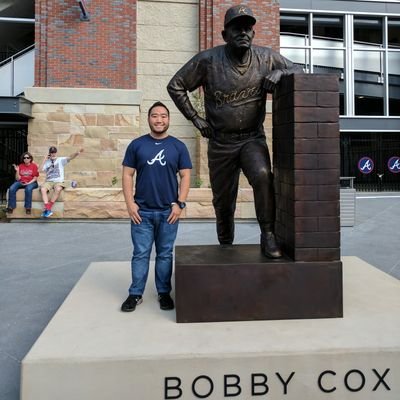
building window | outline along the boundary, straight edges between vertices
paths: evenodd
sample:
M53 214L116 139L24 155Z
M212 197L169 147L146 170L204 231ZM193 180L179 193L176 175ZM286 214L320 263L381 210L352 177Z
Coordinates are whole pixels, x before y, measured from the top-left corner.
M324 74L335 74L339 77L340 87L340 113L345 114L345 71L344 64L345 57L343 16L325 15L287 14L283 13L281 16L281 53L296 64L301 65L306 72Z
M355 47L358 47L366 45L370 46L374 44L381 45L383 44L383 39L382 18L374 18L354 17L354 39Z
M400 17L382 17L368 16L315 13L292 13L288 11L281 14L281 53L292 61L303 66L305 72L316 73L333 73L339 75L340 91L340 115L393 116L400 116Z
M296 64L301 66L305 72L310 72L310 58L309 45L310 47L309 24L308 15L281 14L281 23L280 27L281 33L280 42L282 54Z
M384 115L384 95L385 91L384 84L384 52L368 50L360 51L356 50L353 52L354 60L354 93L355 115Z
M391 48L400 49L400 18L389 18L388 21L388 44L389 48Z
M389 115L394 116L400 116L400 52L389 52L388 58L389 80Z
M385 90L384 84L385 76L383 42L383 29L382 18L376 18L354 17L354 40L353 45L355 49L353 53L354 77L354 109L355 115L385 115L385 110L384 104Z
M330 40L331 42L336 41L343 45L344 32L343 25L343 17L339 16L313 15L313 32L314 38L319 38L325 40Z
M400 116L400 18L388 18L388 68L389 90L389 115L394 116Z
M280 26L281 34L283 34L292 36L305 37L309 36L309 29L308 14L281 14L280 21Z
M343 16L323 15L314 14L312 17L313 28L312 37L312 55L313 65L312 69L314 73L336 74L339 78L340 106L340 114L344 115L344 100L345 86L344 82L345 74L345 56L344 37Z

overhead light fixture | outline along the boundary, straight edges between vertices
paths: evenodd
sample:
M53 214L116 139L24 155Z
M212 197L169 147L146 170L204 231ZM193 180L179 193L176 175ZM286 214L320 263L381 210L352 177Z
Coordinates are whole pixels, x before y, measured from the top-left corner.
M81 11L81 15L80 20L83 21L88 21L90 20L90 16L86 5L85 0L77 0L78 3Z

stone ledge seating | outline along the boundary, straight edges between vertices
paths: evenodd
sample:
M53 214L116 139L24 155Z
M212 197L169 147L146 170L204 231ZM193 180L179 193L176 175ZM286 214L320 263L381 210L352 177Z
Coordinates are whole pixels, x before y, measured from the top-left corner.
M54 205L52 209L54 213L51 218L78 219L121 219L128 218L125 202L121 188L75 188L67 187L62 192L58 200ZM211 189L205 188L191 188L187 202L187 207L183 213L183 218L204 219L211 218L215 218L214 210L212 204ZM17 192L17 207L12 214L7 214L7 219L32 219L39 218L43 210L43 202L39 188L33 191L32 202L32 214L26 216L24 206L24 190L22 189ZM255 212L253 202L253 195L251 187L239 190L236 214L236 218L241 219L246 219L255 218Z
M128 216L121 188L74 188L67 187L61 194L53 209L54 215L50 218L83 219L120 219L128 218ZM183 218L204 219L215 217L211 199L211 189L205 188L191 188ZM17 207L12 214L7 214L8 220L17 219L32 219L39 218L43 210L43 203L39 189L33 190L32 215L26 215L24 207L24 192L22 189L17 192ZM236 214L236 218L241 219L255 219L255 212L253 202L252 188L241 188L239 190ZM353 210L352 223L348 223L346 218L341 217L341 226L354 226L354 215L355 211ZM341 214L344 214L342 208L344 199L343 195L347 190L340 189L341 205Z

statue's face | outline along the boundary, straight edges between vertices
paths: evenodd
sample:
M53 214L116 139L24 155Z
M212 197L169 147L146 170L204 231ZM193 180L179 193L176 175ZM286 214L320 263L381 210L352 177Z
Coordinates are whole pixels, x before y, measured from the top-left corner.
M224 39L228 46L232 47L234 49L250 49L255 33L253 29L253 25L251 21L245 18L239 18L236 20L229 24L222 33Z

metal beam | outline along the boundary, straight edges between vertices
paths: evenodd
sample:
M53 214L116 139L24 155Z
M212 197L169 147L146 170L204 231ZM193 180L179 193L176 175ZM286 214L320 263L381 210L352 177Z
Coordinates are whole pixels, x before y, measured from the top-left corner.
M340 117L340 132L347 132L400 132L400 117L385 117L381 116L371 117L355 116L357 117Z
M0 22L18 23L33 24L35 23L35 19L26 18L22 18L4 17L0 17Z

